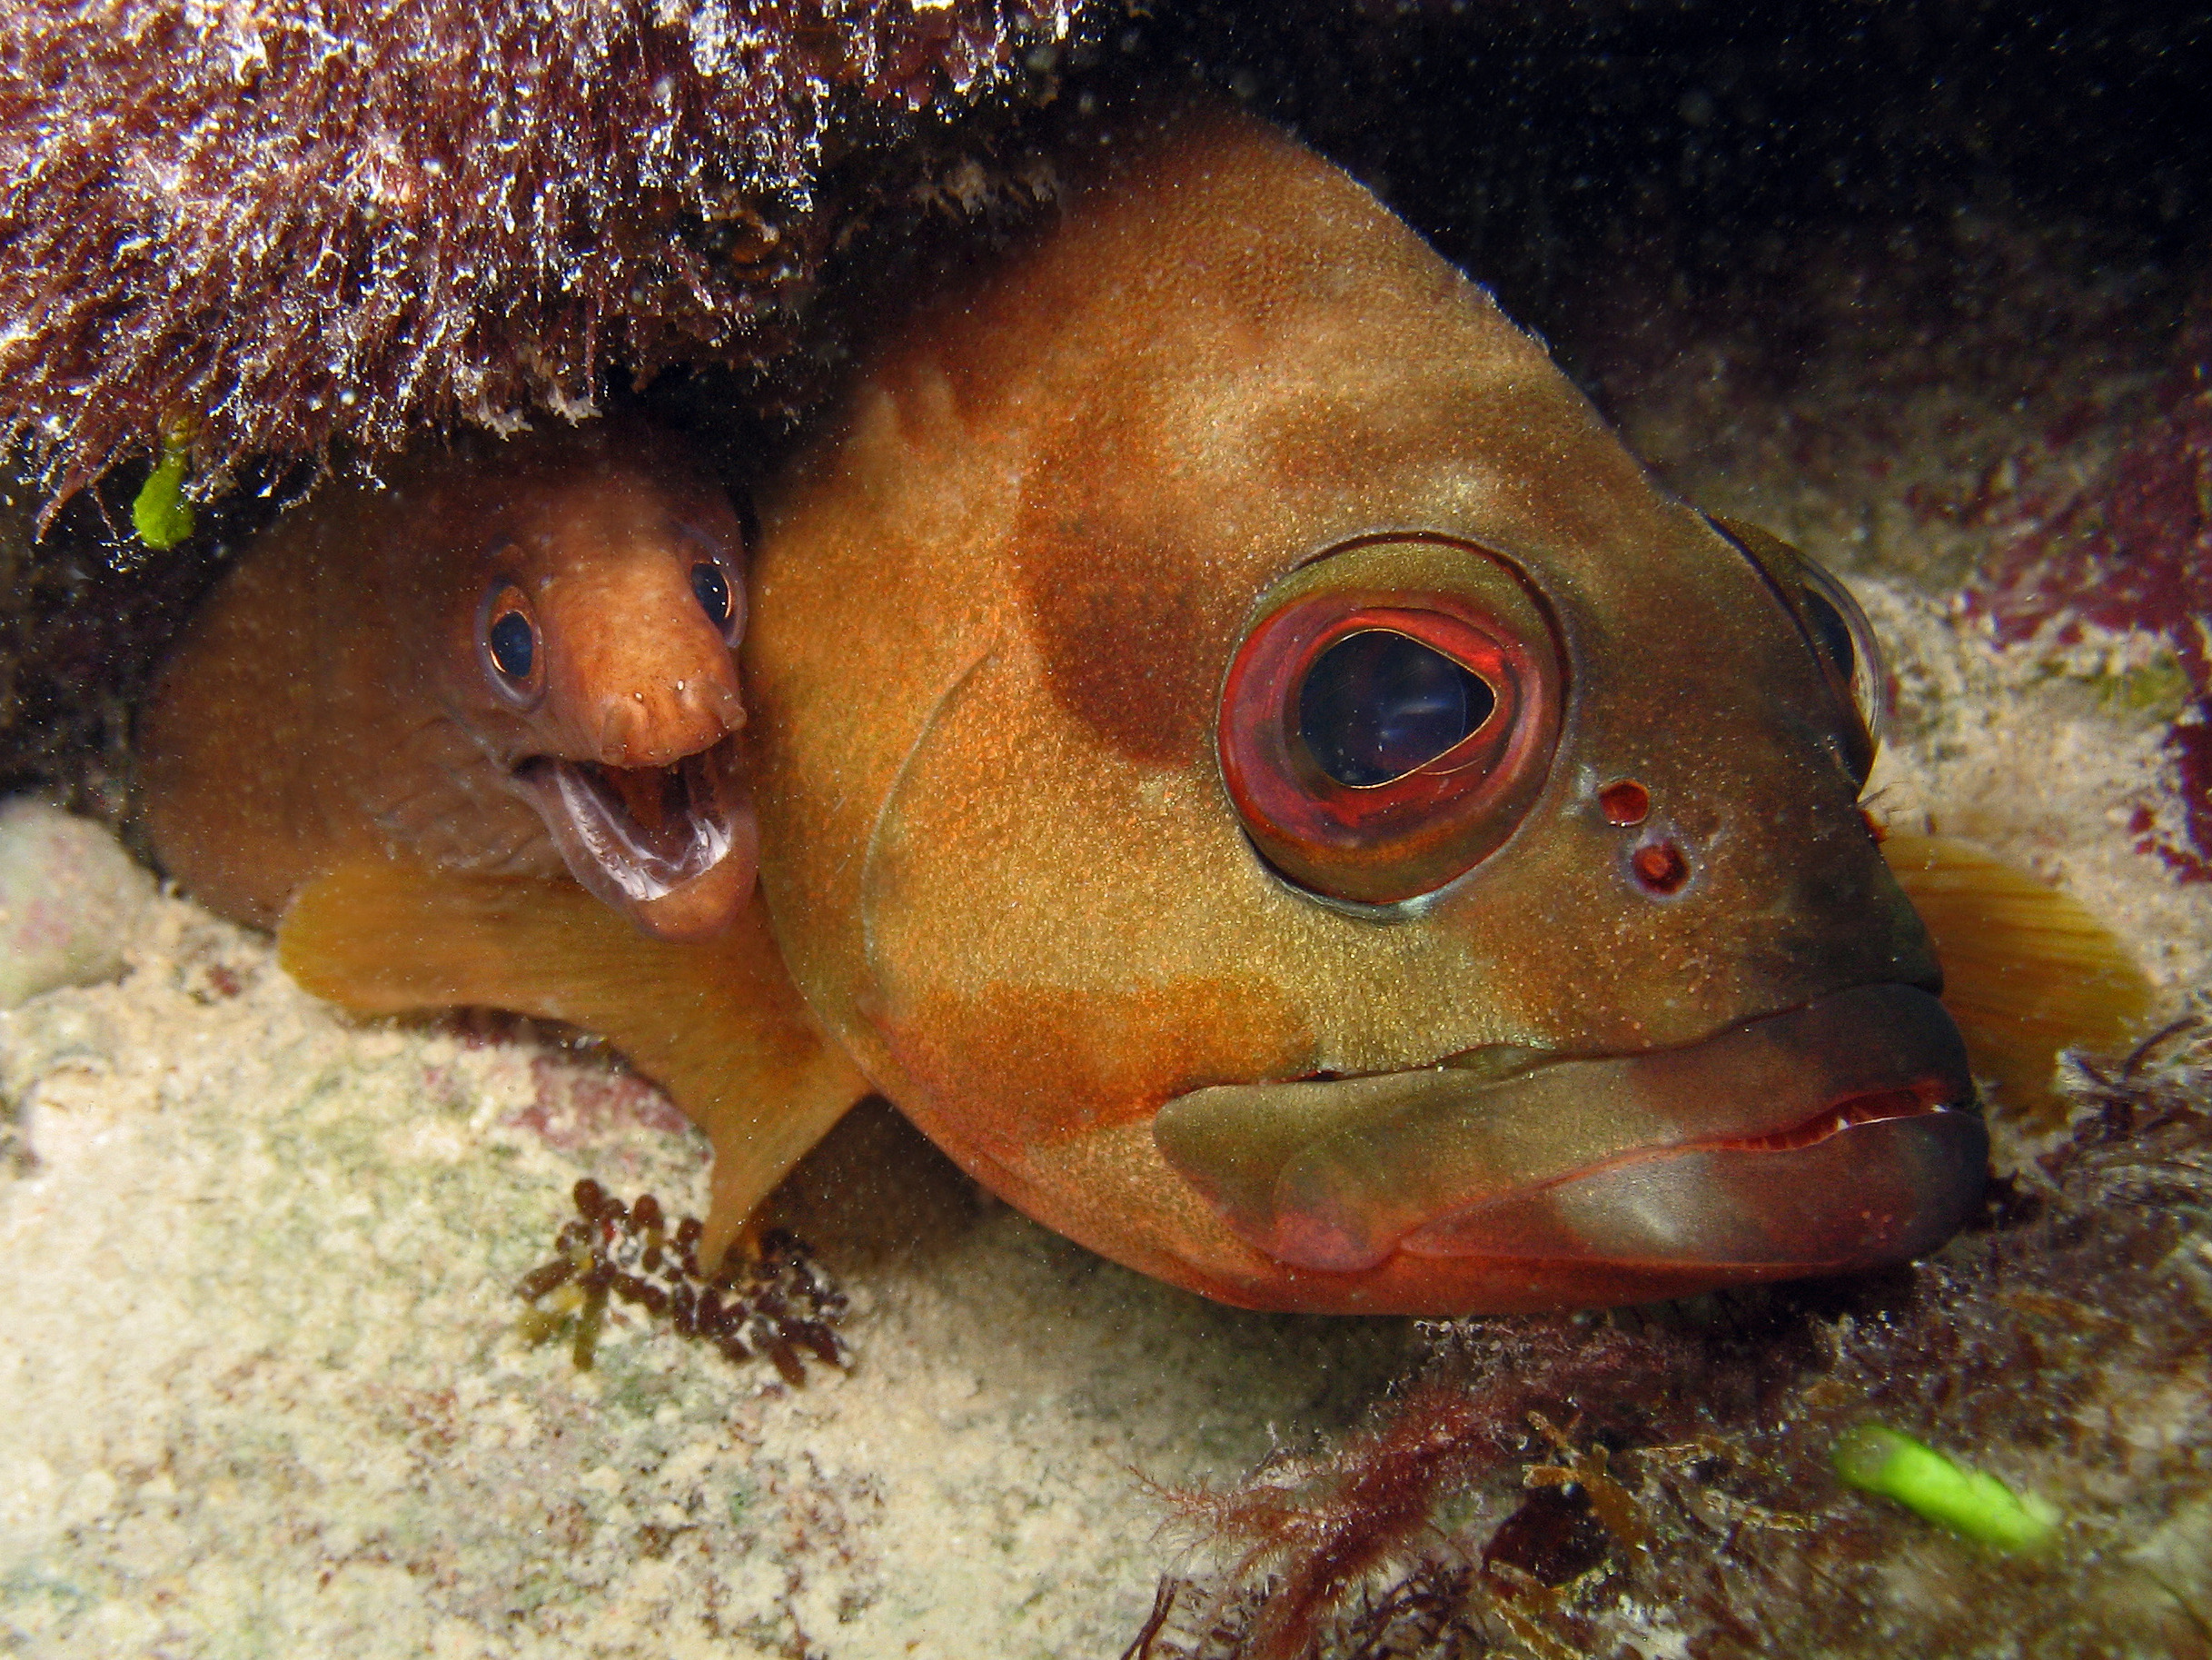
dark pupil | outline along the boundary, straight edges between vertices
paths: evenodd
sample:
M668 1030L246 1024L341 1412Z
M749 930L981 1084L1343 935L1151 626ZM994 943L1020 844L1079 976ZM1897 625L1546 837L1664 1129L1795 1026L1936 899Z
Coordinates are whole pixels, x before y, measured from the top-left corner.
M1407 636L1382 629L1350 634L1325 650L1309 670L1299 697L1299 731L1317 764L1333 780L1349 787L1372 787L1404 776L1441 756L1483 725L1495 706L1495 695L1484 682L1451 659Z
M1850 683L1855 673L1855 651L1850 626L1837 607L1816 589L1809 588L1805 591L1810 613L1821 645L1846 681Z
M490 651L494 664L503 675L515 680L526 679L531 671L534 660L534 634L528 619L518 611L508 611L497 618L489 630Z
M703 562L694 565L690 572L690 583L697 600L709 619L719 625L726 623L729 616L730 596L727 580L718 566Z

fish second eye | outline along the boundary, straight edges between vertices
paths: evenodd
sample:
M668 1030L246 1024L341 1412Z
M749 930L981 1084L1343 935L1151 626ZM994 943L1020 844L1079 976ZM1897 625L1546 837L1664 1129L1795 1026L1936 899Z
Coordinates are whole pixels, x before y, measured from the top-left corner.
M487 645L492 663L501 674L517 682L529 679L534 665L536 647L535 631L530 621L521 611L509 609L495 617L487 631Z
M1818 562L1758 525L1709 515L1707 520L1757 569L1797 621L1810 647L1860 729L1839 740L1839 760L1856 782L1863 785L1890 722L1887 674L1870 621L1847 588Z
M731 612L731 591L728 579L717 564L701 560L690 568L689 578L692 591L708 618L719 628L725 627L729 621Z
M1818 587L1808 585L1805 591L1806 608L1820 645L1848 685L1855 680L1858 671L1852 628L1838 606Z
M1298 697L1299 734L1324 774L1347 788L1375 788L1413 773L1450 752L1480 729L1496 708L1497 696L1484 681L1446 655L1401 632L1374 628L1344 635L1324 650L1308 670Z
M1832 574L1809 558L1800 555L1795 573L1804 600L1803 610L1815 647L1835 674L1837 684L1852 705L1863 729L1863 744L1854 743L1848 765L1862 785L1875 751L1886 737L1890 716L1886 671L1871 624L1851 594Z

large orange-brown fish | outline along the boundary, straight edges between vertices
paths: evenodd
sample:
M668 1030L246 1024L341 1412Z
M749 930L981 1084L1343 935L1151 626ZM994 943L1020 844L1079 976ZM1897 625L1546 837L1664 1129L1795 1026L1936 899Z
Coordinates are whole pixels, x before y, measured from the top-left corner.
M744 659L769 932L719 952L634 941L570 890L478 878L426 885L378 867L337 871L305 890L283 924L283 956L307 985L365 1009L491 1000L600 1024L660 1073L716 1079L718 1105L675 1091L716 1140L715 1252L793 1159L864 1088L880 1088L967 1170L1039 1219L1143 1271L1241 1305L1325 1311L1454 1312L1602 1304L1896 1261L1940 1243L1981 1193L1987 1137L1927 934L1885 865L1857 802L1872 751L1848 599L1771 538L1721 529L1658 491L1533 342L1350 179L1266 127L1204 112L1132 134L1030 247L893 331L768 502ZM426 941L404 962L377 946L399 928Z

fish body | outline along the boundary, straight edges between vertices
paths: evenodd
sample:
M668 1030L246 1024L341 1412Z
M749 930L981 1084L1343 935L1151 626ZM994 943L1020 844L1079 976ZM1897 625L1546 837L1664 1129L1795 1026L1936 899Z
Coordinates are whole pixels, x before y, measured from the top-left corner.
M141 725L141 772L148 835L167 870L213 910L268 928L310 881L347 864L385 859L433 872L551 877L565 871L644 931L670 939L711 935L730 925L752 890L757 834L733 737L746 718L732 653L745 625L744 538L725 492L648 430L617 424L430 451L396 468L382 484L335 483L250 545L188 627Z
M1036 1218L1126 1264L1227 1301L1283 1308L1438 1313L1600 1304L1902 1259L1946 1238L1981 1191L1986 1138L1927 934L1890 875L1857 804L1871 748L1832 606L1787 550L1747 543L1659 492L1535 343L1359 185L1281 135L1238 116L1200 112L1126 144L1031 250L903 326L860 376L838 423L767 499L746 661L769 909L796 985L862 1071L971 1173Z
M716 1167L703 1261L740 1239L782 1173L865 1091L880 1089L971 1173L1040 1220L1141 1271L1235 1304L1312 1311L1451 1313L1600 1305L1900 1260L1940 1243L1979 1200L1988 1140L1934 953L1858 805L1873 740L1854 694L1873 674L1847 597L1773 538L1708 521L1658 492L1533 342L1358 185L1269 128L1204 110L1133 134L1027 248L889 330L835 417L769 491L753 566L741 760L762 824L761 892L724 933L704 940L650 939L551 872L352 859L307 882L283 911L280 956L304 986L363 1011L483 1002L604 1031L709 1131Z

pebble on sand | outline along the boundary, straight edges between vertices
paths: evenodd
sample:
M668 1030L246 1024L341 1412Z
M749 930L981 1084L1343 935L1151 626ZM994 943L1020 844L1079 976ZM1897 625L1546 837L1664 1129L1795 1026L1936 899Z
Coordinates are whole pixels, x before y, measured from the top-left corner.
M124 947L154 890L154 880L105 827L32 798L17 797L0 803L0 1009L15 1008L31 998L60 987L94 984L117 976L124 966Z

